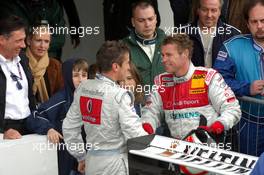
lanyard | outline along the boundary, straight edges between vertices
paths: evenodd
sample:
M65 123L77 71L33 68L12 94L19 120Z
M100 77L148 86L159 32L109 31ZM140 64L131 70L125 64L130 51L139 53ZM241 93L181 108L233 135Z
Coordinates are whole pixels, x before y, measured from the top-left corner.
M17 63L17 65L19 76L16 75L18 79L19 78L21 80L23 80L22 73L19 63ZM7 69L10 73L14 74L10 69L6 63L5 65Z
M17 63L18 70L19 74L19 78L22 80L23 80L22 77L22 75L19 63Z

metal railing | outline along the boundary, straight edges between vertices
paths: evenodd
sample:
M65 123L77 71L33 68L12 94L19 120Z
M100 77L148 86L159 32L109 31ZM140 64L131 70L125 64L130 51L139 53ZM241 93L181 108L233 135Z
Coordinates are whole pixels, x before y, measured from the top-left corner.
M242 153L258 156L264 151L264 99L259 99L251 97L244 96L238 98L241 108L242 114L241 119L238 125L238 151Z

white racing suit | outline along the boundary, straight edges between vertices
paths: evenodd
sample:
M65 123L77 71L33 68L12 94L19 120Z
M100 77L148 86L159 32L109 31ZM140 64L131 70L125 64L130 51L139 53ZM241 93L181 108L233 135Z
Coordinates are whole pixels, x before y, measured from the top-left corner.
M115 82L101 75L100 75L94 80L88 80L82 83L77 90L74 96L74 100L63 123L63 131L64 139L69 148L69 152L80 161L86 159L85 164L85 175L93 175L118 174L124 175L128 174L127 151L126 143L129 138L132 138L148 134L142 129L142 124L133 107L133 96L126 90L117 86ZM86 147L88 150L86 155L83 147L81 133L81 127L83 123L86 134L86 140L87 142ZM74 145L78 145L77 149Z
M166 73L156 76L155 83L159 88L153 92L150 98L150 103L143 108L142 113L142 120L147 123L150 123L153 128L155 129L160 126L161 120L165 120L170 130L172 137L179 139L181 139L187 135L191 130L196 129L199 125L200 115L204 115L207 120L207 126L209 126L216 121L220 121L224 126L225 130L229 130L231 128L240 120L241 114L239 103L231 89L229 88L220 74L214 70L202 67L194 67L191 62L189 69L185 76L177 78L172 74Z

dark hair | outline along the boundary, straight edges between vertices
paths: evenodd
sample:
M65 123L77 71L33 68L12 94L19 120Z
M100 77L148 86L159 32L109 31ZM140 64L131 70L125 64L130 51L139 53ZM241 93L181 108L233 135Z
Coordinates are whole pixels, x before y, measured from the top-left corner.
M96 64L91 64L88 69L88 79L94 79L96 76L97 71L98 73L98 68Z
M5 35L9 37L12 32L15 31L22 29L25 29L26 32L27 26L27 25L23 19L19 17L14 15L11 15L5 18L2 17L0 20L0 35Z
M124 54L129 53L129 49L126 44L121 41L106 41L100 48L97 53L96 56L96 63L98 67L99 72L101 73L110 71L112 68L112 64L115 63L116 63L121 66L124 60Z
M248 22L249 16L249 11L253 8L258 4L260 3L263 7L264 5L264 0L247 0L245 4L244 5L243 12L244 18L246 21L247 22Z
M144 9L150 6L154 9L155 13L156 13L153 3L149 0L137 0L136 2L132 3L131 8L132 6L131 10L132 8L132 18L134 16L134 12L137 7L141 7L140 8Z
M169 44L175 44L177 46L178 50L179 53L181 54L185 49L189 50L189 57L191 58L193 50L193 42L189 37L187 34L176 34L172 36L167 36L164 40L162 44L162 46Z

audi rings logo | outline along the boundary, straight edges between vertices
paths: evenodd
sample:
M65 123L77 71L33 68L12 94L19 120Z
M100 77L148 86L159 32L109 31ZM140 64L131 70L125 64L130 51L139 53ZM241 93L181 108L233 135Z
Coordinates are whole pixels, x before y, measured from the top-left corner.
M88 113L91 113L92 109L92 99L89 99L87 103L87 109Z

